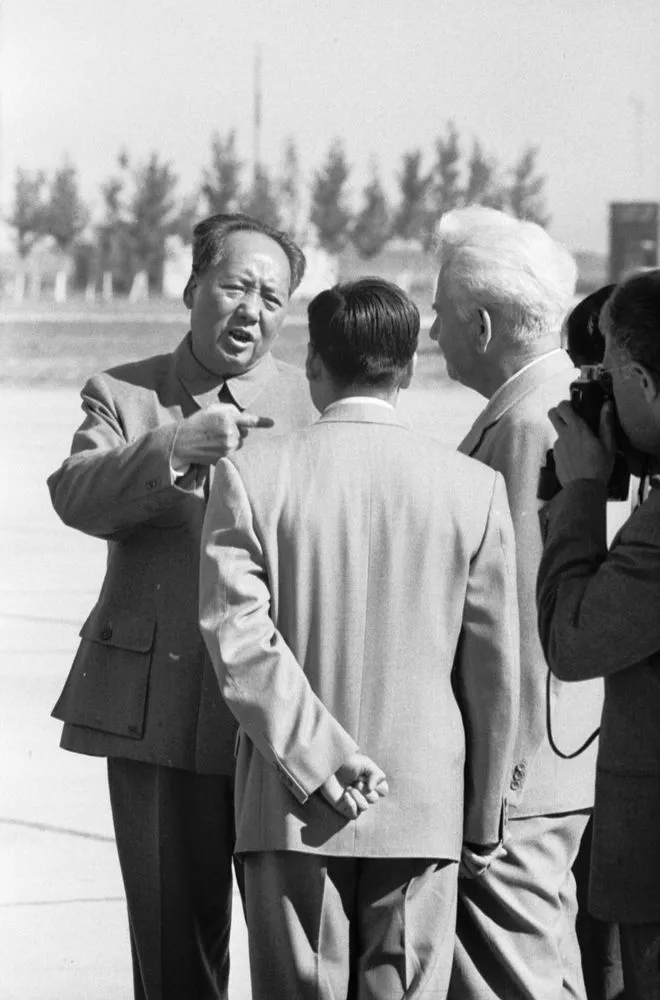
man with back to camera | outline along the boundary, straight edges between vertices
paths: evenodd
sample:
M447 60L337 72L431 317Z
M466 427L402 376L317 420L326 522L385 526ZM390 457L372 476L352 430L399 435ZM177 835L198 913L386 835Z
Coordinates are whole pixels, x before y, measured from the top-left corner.
M306 262L301 250L283 233L243 215L214 215L194 228L192 272L183 294L190 313L190 332L172 353L125 365L89 379L82 392L85 420L74 436L71 455L48 481L54 508L66 524L108 541L108 563L99 601L81 630L82 641L68 679L53 714L65 722L61 746L76 752L106 756L113 820L128 906L135 998L153 1000L216 1000L227 997L232 888L234 719L222 701L198 625L199 544L213 466L223 456L272 434L272 423L281 433L308 424L313 416L303 372L274 360L270 350L285 318L290 296L302 279Z
M400 288L369 277L324 291L309 304L308 378L312 399L322 416L312 427L219 462L205 521L200 580L201 625L226 700L241 725L236 777L237 851L242 854L254 1000L344 1000L348 995L375 1000L445 998L452 964L458 860L472 874L480 873L497 853L506 828L505 790L509 776L518 697L518 635L513 536L502 477L436 442L414 434L399 421L394 406L412 377L419 327L419 313Z
M575 927L576 897L571 869L594 799L595 747L571 760L564 760L551 749L546 724L548 669L538 637L535 607L535 581L542 548L537 493L539 474L555 436L547 415L549 407L568 395L568 386L578 374L560 345L560 327L573 293L576 271L572 258L539 227L488 208L470 207L443 215L438 234L440 269L434 306L437 315L430 334L445 354L448 374L490 400L458 449L500 471L505 478L516 538L520 622L521 698L520 717L510 785L509 836L506 855L497 858L481 879L459 884L456 956L450 996L456 1000L560 1000L565 997L584 998L584 985ZM599 724L602 684L583 685L579 691L552 681L550 708L553 737L563 753L575 751Z
M549 413L558 434L555 455L557 473L563 488L547 507L545 548L538 575L539 630L552 671L566 682L604 676L605 690L597 769L592 858L589 898L591 912L601 920L618 922L626 1000L656 1000L660 995L660 866L657 849L660 824L660 620L657 611L660 600L660 493L652 477L650 494L632 514L607 550L605 497L614 459L614 414L626 438L625 451L634 474L656 473L660 464L660 268L629 277L618 286L602 310L600 323L605 337L604 372L611 385L613 400L601 408L599 439L565 400Z

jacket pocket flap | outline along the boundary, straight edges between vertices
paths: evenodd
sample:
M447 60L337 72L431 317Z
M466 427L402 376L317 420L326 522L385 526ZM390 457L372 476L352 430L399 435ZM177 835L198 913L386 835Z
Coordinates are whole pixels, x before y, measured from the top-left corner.
M147 652L152 648L155 625L155 618L133 612L110 604L102 603L95 607L82 627L79 634L84 639L102 643L108 646L140 652Z

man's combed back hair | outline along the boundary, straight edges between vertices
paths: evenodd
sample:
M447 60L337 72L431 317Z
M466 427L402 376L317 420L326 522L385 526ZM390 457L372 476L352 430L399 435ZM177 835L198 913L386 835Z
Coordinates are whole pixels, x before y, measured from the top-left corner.
M306 261L303 251L286 233L256 219L240 213L230 214L219 213L202 220L193 228L192 272L199 276L222 261L225 255L227 239L230 234L237 232L257 232L269 237L282 248L288 259L291 273L290 294L299 286L305 273Z
M415 305L399 287L382 279L369 277L354 281L342 283L322 292L311 301L308 307L308 316L310 340L338 385L386 386L397 382L416 351L420 325L419 313Z
M632 275L619 284L603 307L600 319L601 328L610 336L615 346L626 353L630 359L660 374L660 267L642 271Z
M488 309L496 332L515 343L527 343L548 333L557 333L572 300L577 273L575 262L566 249L556 242L538 224L512 218L503 212L479 205L451 211L442 216L436 232L435 249L440 261L441 282L460 317L465 321L480 307Z

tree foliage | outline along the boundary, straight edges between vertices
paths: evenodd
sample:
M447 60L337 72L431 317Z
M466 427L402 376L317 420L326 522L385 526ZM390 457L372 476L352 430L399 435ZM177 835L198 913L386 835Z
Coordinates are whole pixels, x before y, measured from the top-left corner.
M209 214L234 212L238 210L241 197L241 176L244 164L238 156L236 130L231 129L224 138L220 133L214 133L211 143L211 162L209 167L204 170L201 190Z
M89 213L79 194L78 181L76 168L70 162L66 162L55 173L51 181L48 202L46 209L45 230L55 241L60 249L66 253L71 251L75 243L86 227L89 220Z
M453 208L457 208L461 204L463 193L461 186L461 147L459 135L455 125L450 121L444 136L438 136L435 143L435 160L431 177L431 204L432 212L436 219Z
M153 152L146 163L133 171L134 190L128 205L127 220L127 231L135 271L144 270L148 275L149 290L161 291L166 253L167 237L177 232L178 224L177 202L174 193L178 180L169 163L159 161L158 153Z
M475 139L467 166L467 179L464 191L464 201L466 205L477 204L500 209L504 208L506 201L506 195L498 176L498 170L495 160L491 157L487 156L480 142Z
M315 172L312 187L310 221L316 230L319 245L330 254L337 254L342 250L348 239L351 214L346 204L346 185L350 172L343 146L340 140L336 138L331 145L324 164Z
M101 272L111 272L120 290L126 291L130 285L132 267L125 195L127 171L129 164L127 155L121 151L117 160L120 173L109 178L101 187L104 210L103 218L97 228L97 241L99 252L99 268Z
M424 243L427 212L427 196L431 179L430 175L422 171L422 153L418 149L404 153L402 166L398 179L400 194L400 201L393 222L393 234L405 240L416 239Z
M44 235L45 225L46 204L44 198L45 175L42 171L38 171L33 174L26 170L19 168L16 175L12 212L7 221L11 227L15 229L16 246L20 257L25 258L39 238Z
M376 169L374 168L371 179L365 187L363 197L363 205L352 227L351 239L361 257L369 259L377 255L387 243L391 235L390 213L388 207L387 200Z
M545 199L546 178L537 172L537 165L538 147L530 146L523 153L511 170L511 181L507 191L509 209L516 217L537 223L545 228L549 224L550 218L547 214Z
M241 208L243 212L260 221L278 228L281 224L279 201L276 188L267 171L264 167L258 167L256 172L253 183L247 195L242 201Z

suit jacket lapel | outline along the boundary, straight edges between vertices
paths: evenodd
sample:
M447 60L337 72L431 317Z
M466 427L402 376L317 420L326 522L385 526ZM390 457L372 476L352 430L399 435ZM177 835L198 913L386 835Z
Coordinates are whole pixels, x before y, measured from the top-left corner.
M517 377L503 387L502 391L489 401L457 449L464 454L473 455L478 448L486 431L494 424L509 410L531 392L535 391L539 385L563 371L568 371L574 367L568 355L562 350L555 350L546 355Z

